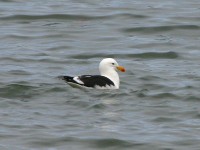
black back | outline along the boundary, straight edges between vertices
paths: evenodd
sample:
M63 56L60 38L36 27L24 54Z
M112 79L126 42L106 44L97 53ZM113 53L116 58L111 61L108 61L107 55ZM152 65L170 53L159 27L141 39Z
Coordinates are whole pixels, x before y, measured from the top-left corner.
M81 82L82 80L83 84L81 84L77 82L73 79L75 77L67 76L59 76L59 78L66 81L67 82L78 84L82 86L90 87L95 88L93 87L98 86L103 87L107 85L110 86L114 86L114 83L108 78L104 76L98 75L81 75L83 76L78 76Z
M89 87L93 87L98 86L103 87L107 85L110 86L114 86L114 83L108 78L103 76L97 75L81 75L83 76L79 76L79 78L84 84L84 86Z

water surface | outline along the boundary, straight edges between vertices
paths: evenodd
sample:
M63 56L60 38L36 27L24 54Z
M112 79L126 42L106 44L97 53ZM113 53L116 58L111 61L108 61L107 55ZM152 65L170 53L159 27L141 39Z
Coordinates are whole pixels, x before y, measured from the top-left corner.
M200 108L199 101L200 73L199 69L200 63L200 35L200 4L198 0L187 1L183 0L161 2L156 0L120 1L109 0L66 1L62 0L56 1L50 0L46 1L32 0L25 2L21 0L0 0L0 66L0 111L1 115L0 132L0 149L11 150L43 149L54 150L61 149L84 150L105 149L112 150L116 149L161 150L198 150L200 146ZM121 85L119 90L82 90L72 88L56 77L60 75L98 74L98 63L105 57L113 57L126 68L127 73L120 73Z

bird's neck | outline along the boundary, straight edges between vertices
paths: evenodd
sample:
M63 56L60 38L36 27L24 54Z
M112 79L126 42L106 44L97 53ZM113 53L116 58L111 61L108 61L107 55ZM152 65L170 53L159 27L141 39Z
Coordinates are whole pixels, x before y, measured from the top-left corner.
M109 70L109 71L102 72L101 75L107 77L108 78L113 82L117 89L118 89L120 84L119 77L118 73L114 70L112 71Z

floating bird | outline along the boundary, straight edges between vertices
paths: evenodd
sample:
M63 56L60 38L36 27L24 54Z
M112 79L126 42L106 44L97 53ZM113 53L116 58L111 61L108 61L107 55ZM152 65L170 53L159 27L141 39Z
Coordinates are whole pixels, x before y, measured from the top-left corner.
M117 62L112 58L105 58L100 62L99 67L100 75L82 75L73 77L71 76L62 76L58 77L65 81L70 85L73 87L84 87L88 88L105 89L119 89L120 83L119 74L118 76L117 70L122 71L120 72L125 72L125 68L121 66L119 66Z

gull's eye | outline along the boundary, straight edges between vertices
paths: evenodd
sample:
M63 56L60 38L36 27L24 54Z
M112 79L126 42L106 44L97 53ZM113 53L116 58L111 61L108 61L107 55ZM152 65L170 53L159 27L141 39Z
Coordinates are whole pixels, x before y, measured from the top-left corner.
M115 63L112 63L112 65L115 65Z

